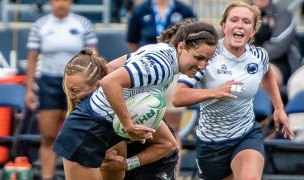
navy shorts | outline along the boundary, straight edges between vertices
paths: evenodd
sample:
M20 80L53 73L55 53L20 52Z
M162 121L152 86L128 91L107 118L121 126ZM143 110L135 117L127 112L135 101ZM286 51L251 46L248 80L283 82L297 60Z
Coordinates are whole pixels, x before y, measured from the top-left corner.
M155 162L138 167L130 171L126 171L126 174L124 180L174 180L177 178L175 177L176 171L176 167L178 159L178 150L177 150L172 153Z
M175 149L177 150L168 155L162 158L157 161L138 167L130 171L126 171L125 179L123 180L174 180L176 179L175 175L177 166L177 164L179 157L178 153L179 149ZM149 146L149 144L147 141L145 144L141 144L141 143L137 141L129 142L131 141L126 141L127 143L127 147L128 157L130 157L137 154ZM172 128L168 126L171 132L174 134L174 132Z
M106 150L124 139L115 133L112 126L112 122L108 121L98 114L91 109L90 102L90 96L79 103L69 116L65 120L61 129L56 139L54 144L53 151L57 153L60 156L71 161L76 162L86 167L95 168L99 168L105 156Z
M207 144L203 142L197 136L196 141L196 155L198 167L198 171L199 177L205 180L209 180L222 179L232 174L232 171L230 165L233 158L241 151L245 149L253 149L259 152L264 156L264 152L263 137L261 127L256 121L252 128L246 135L239 139L234 141L223 144Z
M38 100L38 109L56 109L67 110L67 104L66 95L63 89L63 85L62 84L63 78L61 77L52 77L44 75L43 75L37 79L38 91L37 90Z

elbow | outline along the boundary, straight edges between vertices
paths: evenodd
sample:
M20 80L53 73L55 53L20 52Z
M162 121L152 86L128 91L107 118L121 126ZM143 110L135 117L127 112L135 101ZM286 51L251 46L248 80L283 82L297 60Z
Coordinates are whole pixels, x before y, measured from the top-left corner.
M176 152L177 147L177 143L175 139L174 138L174 142L173 140L171 141L167 141L165 145L164 144L164 148L166 151L165 155L168 155L174 152L175 150Z
M111 83L108 83L108 79L106 75L103 79L102 77L102 80L99 81L99 84L104 90L107 86L108 85Z
M183 105L181 101L181 98L176 97L174 96L172 100L172 103L174 107L182 107Z

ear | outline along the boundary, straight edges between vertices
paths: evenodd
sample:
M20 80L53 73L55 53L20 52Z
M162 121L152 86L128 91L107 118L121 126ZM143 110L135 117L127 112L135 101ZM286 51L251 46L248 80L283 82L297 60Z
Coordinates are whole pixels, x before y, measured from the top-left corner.
M222 22L220 24L222 31L225 29L225 24L226 23Z
M256 29L254 29L251 34L251 38L253 38L256 32Z
M184 48L184 42L179 42L177 47L177 51L179 55L180 55L182 51Z

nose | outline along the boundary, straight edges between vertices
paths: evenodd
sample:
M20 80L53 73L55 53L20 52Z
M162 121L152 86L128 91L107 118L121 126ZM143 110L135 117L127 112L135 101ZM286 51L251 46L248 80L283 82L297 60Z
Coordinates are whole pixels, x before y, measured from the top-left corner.
M201 71L202 70L205 69L208 64L208 61L200 61L198 67Z
M236 27L241 28L243 27L243 25L242 21L238 21L236 25Z

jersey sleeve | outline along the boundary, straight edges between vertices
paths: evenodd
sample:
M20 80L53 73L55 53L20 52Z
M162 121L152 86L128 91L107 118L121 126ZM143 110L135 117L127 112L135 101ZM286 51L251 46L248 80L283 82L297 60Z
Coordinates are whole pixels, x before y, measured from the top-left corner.
M198 71L194 77L192 78L188 77L186 74L182 74L180 75L178 81L176 82L186 84L188 86L192 88L195 87L195 86L200 79L203 78L204 73L202 71Z
M84 35L84 39L86 46L96 46L98 42L98 39L95 31L93 27L93 24L88 20L87 19L85 24L84 22L84 27L85 31Z
M261 49L263 55L261 59L262 60L263 68L263 75L264 75L268 72L269 68L269 56L266 50L262 48Z
M40 29L43 24L42 21L45 20L46 17L44 17L42 18L37 20L33 25L30 30L26 46L28 50L35 50L39 51L41 46L41 36L39 32L40 32Z
M131 82L131 88L150 85L156 85L166 80L172 76L174 72L171 67L172 61L171 62L172 57L171 55L172 53L170 49L167 49L151 51L145 48L140 48L139 50L132 54L130 58L129 58L124 66L127 70L130 76ZM152 48L154 47L148 44L147 48Z

